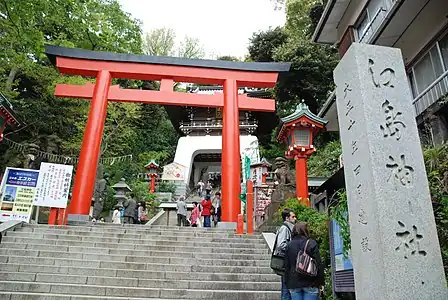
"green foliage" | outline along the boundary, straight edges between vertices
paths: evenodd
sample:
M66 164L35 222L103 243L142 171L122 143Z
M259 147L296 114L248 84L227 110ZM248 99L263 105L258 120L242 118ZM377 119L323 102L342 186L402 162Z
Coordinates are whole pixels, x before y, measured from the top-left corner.
M135 182L131 187L137 201L143 201L146 203L146 207L149 215L148 216L150 219L154 214L155 216L155 212L159 206L159 202L156 199L156 198L155 194L150 193L149 189L149 185L148 182Z
M433 203L435 217L439 241L441 248L443 260L446 272L448 269L448 144L446 143L436 147L424 149L425 164L431 195L431 199ZM448 273L446 273L447 279L448 277Z
M275 214L274 217L278 224L282 224L281 212L282 214L283 209L288 208L294 211L297 218L297 222L307 222L313 239L315 239L319 246L321 256L324 261L329 259L329 245L328 222L328 218L326 214L321 213L314 209L306 206L302 204L295 198L291 198L286 201L279 209Z
M338 200L337 204L330 209L330 214L331 218L335 220L340 227L340 236L343 242L343 254L346 259L351 248L351 244L349 223L348 208L347 199L347 195L345 190L339 190L336 196Z
M177 47L175 44L176 34L174 30L170 28L159 28L151 30L149 33L145 33L143 44L143 52L148 55L157 56L174 56L186 58L204 58L205 53L199 39L187 36L185 36L183 40Z
M284 44L287 40L287 36L285 32L280 27L276 27L278 28L268 30L263 32L254 33L250 40L250 44L248 48L250 59L257 62L269 62L274 61L274 53L277 48Z
M333 175L339 168L339 157L342 153L341 142L338 140L327 143L325 146L316 149L318 150L310 156L307 162L309 176L316 176L329 177Z
M158 184L157 188L157 192L161 192L170 193L174 194L176 190L176 186L173 182L167 181L160 181Z
M22 143L29 142L45 145L46 136L55 135L61 139L61 146L53 153L78 157L90 103L88 100L62 99L53 96L56 83L84 84L95 79L61 75L50 63L44 53L44 43L86 49L130 53L142 53L141 23L122 11L117 0L52 1L40 0L21 1L3 0L0 6L2 37L0 41L0 89L8 97L24 126L16 133L9 133L9 138ZM147 161L140 161L137 156L143 151L160 153L161 160L167 161L173 156L177 135L163 107L159 106L116 103L109 103L105 125L102 152L102 156L112 156L134 154L135 166L126 166L124 171L115 173L123 173L128 180L136 173L142 172L142 167ZM129 88L144 88L143 82L120 79L113 82ZM10 150L8 155L2 155L1 168L5 166L21 154ZM7 147L0 147L1 154L5 154Z
M217 60L232 61L239 61L241 60L236 57L232 56L221 56L217 58Z

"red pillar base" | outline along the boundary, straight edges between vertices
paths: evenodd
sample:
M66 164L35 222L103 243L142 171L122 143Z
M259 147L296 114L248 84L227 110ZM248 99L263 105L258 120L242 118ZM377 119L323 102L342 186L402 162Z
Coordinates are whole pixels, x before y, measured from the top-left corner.
M247 214L247 234L253 234L254 229L253 226L254 205L253 200L254 202L253 191L253 184L252 180L247 180L247 189L246 187L247 193L246 199L247 201L247 210L246 208Z
M296 190L297 198L301 200L303 204L309 207L310 207L308 188L307 164L307 156L297 156L296 159L295 163L296 167Z

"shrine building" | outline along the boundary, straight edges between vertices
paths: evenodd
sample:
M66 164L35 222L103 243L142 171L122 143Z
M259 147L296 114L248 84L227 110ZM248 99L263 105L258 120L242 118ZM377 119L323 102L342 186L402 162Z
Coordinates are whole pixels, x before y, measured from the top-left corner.
M212 108L185 106L165 106L166 110L173 125L181 136L178 141L173 164L184 167L183 177L185 187L190 190L194 188L201 178L205 183L209 179L215 187L219 187L221 182L222 124L222 108ZM240 137L240 154L249 156L254 163L260 161L257 136L270 134L279 122L274 112L255 112L240 110L239 115ZM186 87L188 93L203 94L211 95L223 92L223 86L204 86L190 85ZM239 88L237 94L245 94L249 97L258 98L270 98L270 93L267 89ZM183 190L179 185L178 189Z

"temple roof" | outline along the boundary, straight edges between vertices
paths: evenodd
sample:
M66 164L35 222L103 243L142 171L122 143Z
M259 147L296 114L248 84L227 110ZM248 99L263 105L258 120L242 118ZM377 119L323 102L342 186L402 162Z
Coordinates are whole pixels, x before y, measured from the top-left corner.
M217 60L195 59L190 59L161 56L153 56L97 51L86 50L77 48L69 48L51 45L45 45L45 51L50 60L54 64L56 64L56 57L63 57L80 59L119 62L125 62L132 63L168 65L190 67L222 69L243 71L262 72L288 72L292 63L258 62L240 62Z
M297 104L296 110L290 115L283 118L281 118L281 125L292 121L298 119L303 116L305 116L312 120L316 122L324 125L328 123L328 121L312 113L304 101L302 101L298 106Z
M9 119L5 120L12 126L19 126L20 124L20 122L18 121L14 111L13 112L13 107L12 105L4 95L0 92L0 111L5 114L6 114Z
M152 167L157 169L159 168L159 164L158 164L153 160L152 159L149 163L144 166L144 168L148 169Z
M281 119L276 131L276 138L278 141L282 139L285 132L286 128L285 124L292 122L292 121L300 119L302 117L306 117L312 121L318 124L323 125L327 125L328 121L312 113L309 109L303 99L302 102L298 104L295 111L291 114Z

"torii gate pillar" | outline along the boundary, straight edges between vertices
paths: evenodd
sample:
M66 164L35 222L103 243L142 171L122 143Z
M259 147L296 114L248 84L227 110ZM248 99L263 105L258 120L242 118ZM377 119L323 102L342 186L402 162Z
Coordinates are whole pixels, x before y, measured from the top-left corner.
M275 112L275 101L271 99L263 99L249 98L245 95L238 95L238 86L261 88L274 87L279 72L289 71L290 63L249 63L222 61L182 59L177 58L130 55L74 49L46 45L46 52L51 61L55 64L61 73L84 76L96 77L96 84L83 86L63 85L56 85L55 96L92 99L75 179L72 199L69 210L73 219L88 220L94 186L96 170L107 111L107 102L112 101L170 105L212 107L223 107L222 194L222 221L227 222L236 222L240 209L239 191L240 185L239 110ZM224 95L202 95L173 92L173 82L189 82L205 84L219 84L224 86ZM152 91L121 89L110 85L113 78L124 78L142 80L161 80L161 91Z

